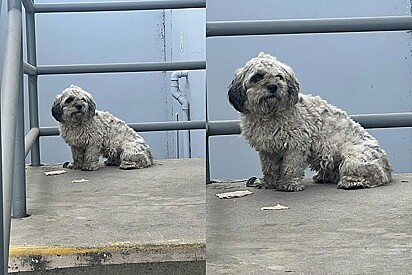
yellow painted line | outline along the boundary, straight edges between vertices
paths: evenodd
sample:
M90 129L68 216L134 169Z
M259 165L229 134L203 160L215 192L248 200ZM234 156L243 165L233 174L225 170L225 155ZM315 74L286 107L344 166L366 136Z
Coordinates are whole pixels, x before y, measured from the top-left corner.
M11 246L9 254L12 257L34 255L38 255L51 256L56 255L63 256L61 255L81 254L94 253L105 252L128 251L135 251L168 250L173 250L200 249L205 248L205 244L200 244L197 243L193 244L181 244L159 245L154 245L150 244L146 245L130 246L110 246L94 248L86 247L87 248L79 247L57 247L35 246Z

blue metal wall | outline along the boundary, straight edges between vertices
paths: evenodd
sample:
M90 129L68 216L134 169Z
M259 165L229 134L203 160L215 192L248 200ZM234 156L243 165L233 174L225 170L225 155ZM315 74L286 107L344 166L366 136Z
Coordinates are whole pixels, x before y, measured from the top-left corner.
M331 103L344 109L350 114L358 114L412 111L412 79L411 75L412 63L411 48L412 36L410 32L389 32L385 33L351 33L329 34L277 35L241 37L207 38L207 62L208 114L209 120L238 119L238 115L227 100L227 88L233 78L236 69L243 66L245 62L261 51L269 52L293 67L301 84L301 92L319 95ZM401 0L393 1L318 1L314 2L296 1L284 1L208 0L207 21L309 18L406 15L410 15L410 2ZM256 175L261 176L258 154L239 136L226 136L210 138L211 178L245 178ZM412 129L403 129L369 130L386 150L396 172L412 172Z

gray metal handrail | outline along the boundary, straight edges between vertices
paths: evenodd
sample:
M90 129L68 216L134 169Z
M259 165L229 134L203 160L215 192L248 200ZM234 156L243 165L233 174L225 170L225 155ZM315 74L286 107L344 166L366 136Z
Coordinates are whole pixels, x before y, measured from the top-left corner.
M33 9L34 13L45 13L68 12L90 12L113 11L122 11L145 10L170 9L202 8L206 8L206 0L157 0L155 1L137 1L133 2L93 3L66 3L38 4L34 4Z
M393 113L373 114L369 114L349 115L352 119L362 125L365 129L380 128L391 128L412 127L412 112L407 112L403 113ZM239 120L224 120L220 121L211 121L207 123L207 132L208 136L233 135L237 135L241 133L240 129Z
M206 61L173 61L171 62L156 62L134 63L103 64L63 65L47 65L37 66L36 69L37 75L66 74L74 74L97 73L109 73L132 72L166 71L183 70L202 70L206 68Z
M1 123L2 129L1 133L2 139L2 145L1 152L3 160L8 160L2 162L3 196L3 218L2 222L3 232L3 246L0 252L0 258L1 272L7 275L8 263L8 257L10 238L11 214L13 187L14 178L16 133L16 119L18 107L18 97L21 96L22 88L21 84L22 78L22 26L22 11L20 1L16 0L8 0L7 27L5 42L3 71L1 89L1 99L2 103L1 116Z
M206 37L238 36L243 35L261 35L284 34L326 33L347 32L362 32L385 31L399 31L412 29L412 17L408 16L389 16L387 17L363 17L341 18L292 19L284 20L268 20L246 21L214 21L207 23L206 32Z

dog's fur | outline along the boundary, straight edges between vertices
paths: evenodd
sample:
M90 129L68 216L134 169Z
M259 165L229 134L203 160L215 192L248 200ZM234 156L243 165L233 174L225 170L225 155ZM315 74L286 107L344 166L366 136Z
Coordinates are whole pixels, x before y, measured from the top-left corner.
M143 138L139 135L123 121L115 117L110 113L96 110L96 105L91 95L78 86L72 85L58 95L51 109L53 117L59 122L60 130L60 135L71 148L73 160L68 166L68 168L92 171L100 169L97 165L100 154L107 158L104 164L109 165L118 166L122 169L127 169L144 168L153 164L153 158L149 147L145 142Z
M369 134L357 123L352 120L346 113L317 96L299 94L300 88L299 83L292 69L269 54L261 53L257 57L248 61L244 67L238 70L234 79L229 87L228 95L230 103L241 114L241 133L259 153L263 175L262 184L264 188L272 188L283 191L299 191L305 188L300 182L304 175L304 169L308 166L317 172L313 178L315 182L332 182L337 183L338 188L348 189L365 188L383 185L390 182L392 178L392 169L384 150L380 148L376 139Z

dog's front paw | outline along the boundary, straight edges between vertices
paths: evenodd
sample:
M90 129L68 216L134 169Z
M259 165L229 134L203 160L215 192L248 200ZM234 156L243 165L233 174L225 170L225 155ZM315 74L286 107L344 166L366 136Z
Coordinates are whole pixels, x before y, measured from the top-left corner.
M86 171L95 171L99 170L99 167L95 165L89 165L87 166L83 166L81 169L81 170Z
M283 182L279 183L279 184L276 189L279 191L292 192L294 192L301 191L305 189L305 186L299 182L297 181L290 181L288 182Z

